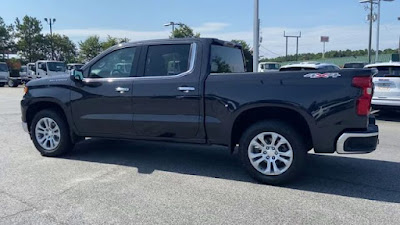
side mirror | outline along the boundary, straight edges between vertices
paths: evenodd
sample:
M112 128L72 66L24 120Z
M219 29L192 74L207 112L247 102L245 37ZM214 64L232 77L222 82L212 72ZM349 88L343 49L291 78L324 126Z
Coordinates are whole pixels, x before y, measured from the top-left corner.
M74 69L72 70L70 75L72 76L74 80L81 81L83 81L84 78L83 73L81 70L76 70Z

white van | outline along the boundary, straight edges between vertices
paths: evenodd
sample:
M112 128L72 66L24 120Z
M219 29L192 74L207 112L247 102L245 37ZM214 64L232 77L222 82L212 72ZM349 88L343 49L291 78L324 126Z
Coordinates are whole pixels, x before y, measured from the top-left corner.
M6 63L4 62L0 62L0 87L2 87L7 83L10 76L9 69Z
M67 73L69 73L73 70L79 70L82 66L83 68L84 64L78 63L70 63L72 64L67 64Z
M261 72L269 72L278 71L280 69L281 65L279 63L273 62L260 62L258 68L259 66L258 71Z
M65 63L61 61L54 61L44 60L40 60L35 63L35 67L36 69L35 74L36 78L41 78L47 76L60 75L64 74L68 74Z
M374 92L372 100L372 107L375 109L400 109L400 62L388 62L384 63L379 63L367 65L366 64L365 68L373 68L378 70L377 74L373 78L374 88Z

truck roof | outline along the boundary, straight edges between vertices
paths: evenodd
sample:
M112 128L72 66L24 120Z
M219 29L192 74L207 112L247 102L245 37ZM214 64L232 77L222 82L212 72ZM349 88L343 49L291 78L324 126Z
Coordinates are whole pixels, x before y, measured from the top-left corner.
M174 38L170 39L161 39L147 40L131 42L126 43L122 43L116 46L133 46L137 45L154 44L158 44L167 42L171 43L176 42L195 41L202 42L207 43L205 42L212 43L218 43L222 45L226 45L234 47L238 47L242 48L242 46L240 44L222 40L214 38Z

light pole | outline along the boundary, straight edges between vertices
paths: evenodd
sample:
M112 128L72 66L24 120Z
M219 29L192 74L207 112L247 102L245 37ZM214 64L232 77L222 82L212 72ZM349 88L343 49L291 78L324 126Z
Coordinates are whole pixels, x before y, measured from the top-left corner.
M54 56L53 41L52 27L53 25L56 21L56 19L54 18L44 18L45 21L49 24L50 28L50 36L51 54L52 60L54 60Z
M377 30L376 45L376 49L375 62L377 62L379 57L379 50L380 34L380 23L381 11L380 13L381 9L381 1L395 1L393 0L377 0L378 9L377 18Z
M163 25L167 27L168 26L172 26L172 38L174 38L174 34L175 26L177 25L181 26L185 24L181 23L178 23L180 22L176 23L171 21L171 22L165 24Z
M259 0L254 0L254 12L253 31L253 72L258 72L259 56L259 40L260 42L259 35L259 27L260 23L259 16Z

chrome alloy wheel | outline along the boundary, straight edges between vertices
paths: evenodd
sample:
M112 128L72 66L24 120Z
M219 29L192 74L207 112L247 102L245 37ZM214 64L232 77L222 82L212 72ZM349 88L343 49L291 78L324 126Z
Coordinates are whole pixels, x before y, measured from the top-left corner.
M36 125L35 130L35 135L37 143L39 143L40 146L47 151L51 152L57 148L60 143L61 136L60 129L58 125L53 119L46 117L44 117L39 120Z
M265 175L279 175L283 173L289 169L293 161L293 150L289 142L286 138L279 134L274 132L264 132L255 136L250 142L248 149L248 157L252 165L256 170Z

